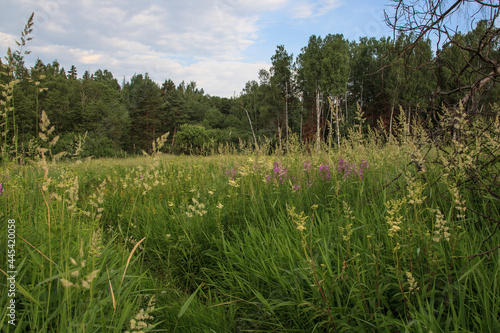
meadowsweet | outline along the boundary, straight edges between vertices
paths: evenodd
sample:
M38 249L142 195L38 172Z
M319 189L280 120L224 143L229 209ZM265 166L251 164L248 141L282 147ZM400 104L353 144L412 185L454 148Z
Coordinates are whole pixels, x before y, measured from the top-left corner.
M406 272L407 279L409 284L409 292L413 294L414 292L419 290L419 288L416 281L411 272Z
M466 200L461 200L461 196L459 191L457 187L456 186L452 186L451 188L450 186L450 192L452 193L454 201L455 207L455 208L459 213L457 214L457 218L465 218L465 212L467 209L466 205L465 207Z
M196 198L192 198L193 204L194 205L188 205L188 209L191 211L186 211L186 216L190 217L190 218L194 216L195 215L202 216L208 213L207 212L205 209L205 204L199 202Z
M351 223L347 225L345 226L347 227L339 227L340 230L342 234L342 237L345 242L349 242L350 240L350 238L353 232L352 228L353 224Z
M447 221L444 218L444 216L438 208L436 211L436 221L434 234L435 236L431 239L436 243L441 241L442 240L447 241L449 242L451 234L449 232L449 227L446 226Z
M289 206L287 203L286 208L286 209L293 222L296 226L296 229L300 231L301 233L306 230L305 224L308 217L309 216L304 216L304 212L296 213L295 211L295 207L293 206Z
M355 218L354 214L352 210L348 204L347 202L343 201L343 206L344 216L349 220L355 220Z
M393 238L399 230L401 230L400 224L402 223L402 218L404 217L399 214L402 205L406 202L406 197L398 200L391 200L386 202L385 205L387 209L388 216L386 216L386 221L390 228L389 227L388 235Z
M407 185L408 191L407 197L408 199L408 203L411 204L422 204L423 202L427 197L422 195L424 188L424 184L423 186L422 182L417 181L415 177L411 175L410 171L407 171L405 177Z
M129 322L130 327L130 331L125 331L125 333L136 333L143 332L144 329L151 328L154 326L146 321L154 320L154 317L150 314L155 308L156 299L154 294L150 299L147 306L145 311L142 307L139 311Z
M231 179L229 179L229 185L236 188L240 186L239 185L235 180Z
M219 202L217 206L216 207L216 208L221 209L224 207L220 202Z

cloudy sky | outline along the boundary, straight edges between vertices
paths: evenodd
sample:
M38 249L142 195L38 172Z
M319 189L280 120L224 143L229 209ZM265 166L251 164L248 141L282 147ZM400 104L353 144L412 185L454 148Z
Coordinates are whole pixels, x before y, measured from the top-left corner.
M2 10L0 16L0 53L5 56L8 47L14 47L30 14L35 11L34 39L26 47L33 53L26 58L28 66L32 67L38 57L45 63L57 60L67 71L73 64L77 68L79 77L87 70L94 73L97 69L109 69L121 84L124 77L127 81L136 73L149 73L152 79L160 83L169 78L178 84L183 80L187 82L193 81L208 94L226 97L239 94L247 81L257 80L259 68L268 68L277 45L283 44L288 52L298 55L312 34L321 35L341 33L349 40L356 40L361 36L376 37L388 36L392 33L383 23L384 9L391 10L387 5L390 0L321 0L317 1L295 0L149 0L18 0L14 1L0 0Z

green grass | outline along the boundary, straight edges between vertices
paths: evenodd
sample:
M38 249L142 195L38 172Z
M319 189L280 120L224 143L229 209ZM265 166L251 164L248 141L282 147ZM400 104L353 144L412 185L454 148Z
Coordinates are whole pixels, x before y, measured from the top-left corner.
M142 321L149 326L142 331L199 332L493 332L500 330L499 251L472 258L462 258L494 248L500 243L499 233L487 239L497 226L467 209L463 218L449 189L452 184L439 177L443 169L428 162L425 174L417 174L415 166L409 163L415 146L392 144L382 148L372 143L345 145L330 153L275 155L160 156L123 159L107 159L75 163L48 164L48 175L41 166L4 166L0 179L5 191L0 197L1 220L16 219L16 326L9 325L6 307L0 309L1 332L47 331L88 332L138 331ZM488 197L477 200L473 193L458 187L461 200L483 215L499 220L499 201ZM369 162L362 178L337 170L341 159L358 167L363 160ZM7 258L7 227L2 221L0 249L2 258ZM6 279L1 278L0 304L9 302ZM443 214L442 225L436 225L436 208ZM275 162L287 170L274 173ZM328 164L330 175L319 169ZM303 162L310 162L310 170L305 170ZM8 271L2 260L2 271Z

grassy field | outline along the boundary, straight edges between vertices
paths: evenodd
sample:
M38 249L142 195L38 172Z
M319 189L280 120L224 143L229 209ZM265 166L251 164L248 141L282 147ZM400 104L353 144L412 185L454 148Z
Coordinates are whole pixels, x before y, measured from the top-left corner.
M373 143L352 140L333 150L324 149L311 155L298 149L286 155L249 153L215 155L207 157L159 155L137 158L54 163L42 160L27 166L5 165L0 173L1 260L0 275L10 277L8 263L16 269L15 279L2 279L0 286L0 327L3 332L390 332L500 332L500 258L498 250L470 258L500 245L500 236L490 219L500 220L500 204L494 197L482 197L457 185L451 177L442 176L454 163L434 164L439 152L433 149L427 154L413 142L387 144L383 148ZM15 282L15 326L10 324L13 312L4 304L10 304L9 285ZM15 247L6 241L15 227Z

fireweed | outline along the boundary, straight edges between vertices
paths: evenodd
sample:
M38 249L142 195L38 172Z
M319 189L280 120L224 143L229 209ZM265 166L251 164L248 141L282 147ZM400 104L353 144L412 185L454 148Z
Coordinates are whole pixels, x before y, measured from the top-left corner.
M288 169L282 166L281 162L274 162L273 170L273 174L272 175L268 175L266 176L264 181L268 184L272 183L279 186L280 185L284 185L287 183L288 179Z
M143 279L138 272L145 272L162 284L167 280L172 295L192 293L195 282L208 281L203 297L192 298L191 307L196 307L180 331L232 331L253 329L264 331L309 331L314 324L316 331L336 331L330 323L335 323L339 331L369 331L376 327L389 327L393 330L442 331L439 326L454 331L496 331L498 287L495 279L484 278L488 272L494 276L496 262L488 257L450 260L450 256L468 256L489 248L479 242L486 233L475 222L474 233L457 233L456 219L466 214L465 202L471 198L467 189L439 181L451 200L445 201L432 194L426 179L402 173L398 180L379 193L371 192L369 197L354 197L357 182L338 188L341 195L338 200L312 188L302 192L308 181L315 185L327 181L329 172L331 181L363 179L365 188L380 189L412 159L420 163L423 157L409 156L404 146L393 150L375 148L367 156L350 151L312 157L314 163L300 161L300 156L279 156L282 160L266 167L256 159L270 159L257 155L252 162L237 156L222 156L204 160L206 168L195 167L198 160L185 156L151 168L144 158L132 166L117 166L121 170L108 178L102 175L101 164L89 164L90 178L84 170L44 173L41 167L32 196L28 185L24 191L13 191L14 180L3 182L0 203L4 203L7 192L13 196L6 208L34 207L34 213L47 212L51 215L31 219L26 209L18 209L18 214L34 226L18 230L38 251L29 252L20 286L30 286L30 295L42 304L49 304L46 293L38 293L54 280L62 291L73 299L77 316L81 304L104 304L102 319L86 326L87 330L113 326L116 331L149 329L144 324L152 321L145 306L132 305L136 295L145 293L134 286L120 289L121 266L113 267L117 279L105 279L106 265L127 257L122 250L137 244L140 255L133 275L131 265L125 283ZM68 322L69 314L42 310L26 296L27 309L38 311L38 319L19 308L29 327L38 327L45 319L54 328L60 323L70 323L72 327L89 321L81 316ZM155 314L159 330L172 331L168 318L179 316L175 305L179 298L162 295L161 305ZM65 243L56 243L54 237L77 244L80 238L88 239L90 248L85 258L59 254ZM370 167L387 169L372 175L380 178L364 177L369 164L364 160L355 164L346 157L339 160L340 156L361 156L374 162ZM483 209L496 220L499 215L486 196L485 205L467 201L473 208ZM35 200L40 188L47 188L61 200ZM90 218L81 215L84 209L102 215L95 226L88 227ZM203 223L179 223L179 217L186 219L187 211L193 216L203 214ZM115 318L122 317L122 322L113 321L112 288L118 298ZM67 261L66 271L56 272L48 259L58 263ZM227 231L220 243L213 242L213 230ZM429 179L440 172L429 162L425 171ZM443 271L428 266L435 261L428 258L441 258ZM85 314L86 318L98 316L91 305ZM67 207L73 207L78 214L68 214ZM294 265L305 257L308 265ZM269 175L269 187L260 180ZM255 321L255 306L259 306L259 318ZM301 196L286 196L290 189ZM498 236L494 235L489 242L498 244ZM147 236L147 242L140 244L136 240ZM46 241L47 225L52 235ZM125 290L132 291L131 296L123 297ZM294 309L309 304L306 311ZM416 216L422 227L415 229ZM237 221L224 230L227 222ZM153 215L155 204L160 214ZM468 263L463 275L458 272ZM361 202L350 208L347 203ZM448 247L448 239L457 241ZM69 236L61 233L71 228ZM362 294L365 287L371 292ZM418 209L419 215L410 214Z
M364 170L368 168L368 163L366 160L362 160L358 170L355 163L350 164L346 160L342 159L341 158L338 162L338 169L337 167L338 172L342 174L343 173L343 178L348 178L352 176L356 176L360 178L361 179L363 179L363 174Z

